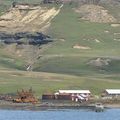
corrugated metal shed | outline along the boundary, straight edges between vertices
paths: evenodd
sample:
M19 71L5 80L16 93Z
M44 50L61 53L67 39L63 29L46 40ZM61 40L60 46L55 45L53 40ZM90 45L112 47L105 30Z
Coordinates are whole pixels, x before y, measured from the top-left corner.
M119 94L120 96L120 89L106 89L105 91L109 94L114 95L114 94L118 95Z
M62 93L71 94L88 94L92 93L88 90L59 90L59 93L64 94Z

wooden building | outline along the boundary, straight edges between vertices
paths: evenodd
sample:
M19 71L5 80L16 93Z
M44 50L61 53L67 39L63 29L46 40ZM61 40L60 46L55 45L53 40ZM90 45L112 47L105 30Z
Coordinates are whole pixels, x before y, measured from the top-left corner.
M55 95L53 94L43 94L42 96L42 100L55 100Z

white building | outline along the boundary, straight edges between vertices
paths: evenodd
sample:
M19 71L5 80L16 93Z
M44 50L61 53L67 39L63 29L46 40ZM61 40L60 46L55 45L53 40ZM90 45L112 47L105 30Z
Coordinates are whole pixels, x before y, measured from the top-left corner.
M120 95L120 89L106 89L105 92L107 95Z
M106 89L103 93L103 97L113 98L117 98L120 97L120 89Z
M90 95L92 93L88 90L59 90L59 92L58 90L59 94L72 94L76 95L79 94Z
M91 92L88 90L60 90L56 93L54 94L58 95L62 95L65 94L63 95L67 94L71 95L72 102L73 101L77 101L81 100L84 101L88 100L91 95Z

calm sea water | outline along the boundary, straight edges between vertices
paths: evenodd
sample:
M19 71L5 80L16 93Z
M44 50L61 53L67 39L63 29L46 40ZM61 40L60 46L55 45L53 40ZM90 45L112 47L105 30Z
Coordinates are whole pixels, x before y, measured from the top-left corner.
M108 109L103 112L97 113L93 111L85 110L57 110L51 111L53 110L49 111L16 111L0 110L0 120L120 120L120 109Z

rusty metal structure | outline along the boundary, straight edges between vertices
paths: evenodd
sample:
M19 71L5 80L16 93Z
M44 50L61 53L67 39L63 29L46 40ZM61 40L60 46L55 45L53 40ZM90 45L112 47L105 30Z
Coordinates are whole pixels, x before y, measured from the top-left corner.
M31 87L29 90L26 90L22 89L21 91L17 91L17 96L14 100L13 98L13 102L20 103L37 103L38 101L38 100L34 95L34 93Z

